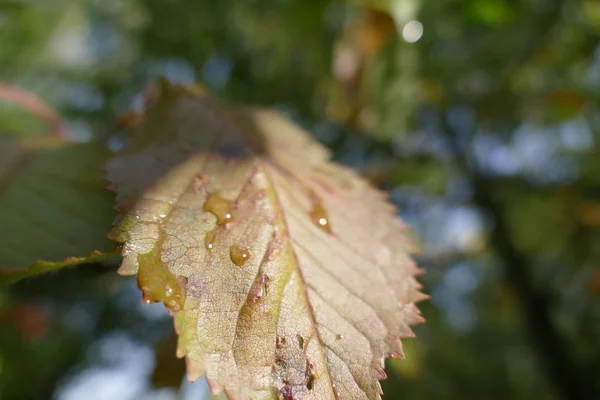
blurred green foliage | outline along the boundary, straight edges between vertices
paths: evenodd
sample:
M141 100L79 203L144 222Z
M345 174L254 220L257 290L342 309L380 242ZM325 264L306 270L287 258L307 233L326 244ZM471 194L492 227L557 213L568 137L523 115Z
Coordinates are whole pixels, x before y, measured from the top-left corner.
M407 360L389 362L388 379L383 384L387 398L422 399L568 399L599 398L600 354L600 91L600 11L595 0L564 1L440 0L321 1L279 0L111 0L0 0L0 80L19 86L43 98L68 121L70 135L79 140L102 137L118 115L140 101L138 93L159 75L184 84L199 81L217 95L230 101L274 106L315 133L316 137L334 150L337 159L358 169L391 194L401 216L412 225L424 251L418 259L427 272L422 279L433 299L421 306L428 323L416 328L418 339L406 342ZM168 351L171 323L159 312L136 306L140 296L130 282L105 269L87 268L22 283L0 292L0 399L10 399L73 398L72 389L88 383L88 393L98 393L91 373L105 371L104 387L122 388L119 372L128 376L129 389L112 398L175 398L175 392L157 388L181 385L182 364ZM28 113L2 102L0 106L0 135L23 135L41 129ZM159 364L137 362L128 370L124 360L108 355L106 340L116 331L128 338L117 343L156 355ZM0 254L4 254L15 234L0 225ZM424 33L414 43L406 24L414 20L421 22ZM77 196L72 205L93 208L94 201ZM98 213L89 219L109 225L111 217Z

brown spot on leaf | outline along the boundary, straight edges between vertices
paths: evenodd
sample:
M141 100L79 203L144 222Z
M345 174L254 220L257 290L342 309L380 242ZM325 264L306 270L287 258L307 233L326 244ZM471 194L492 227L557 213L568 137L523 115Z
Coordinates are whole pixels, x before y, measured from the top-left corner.
M276 339L276 348L279 349L283 347L285 345L287 341L285 337L279 337L279 335Z
M204 175L200 173L197 173L194 178L193 186L193 190L197 193L201 191L201 190L208 182L208 178Z
M308 390L312 390L315 380L315 366L310 360L306 360L306 369L305 373L306 379L306 387Z
M315 374L315 367L313 363L308 360L306 360L306 369L305 373L306 379L306 387L308 390L312 390L314 384Z
M266 295L270 279L269 276L263 273L258 281L257 281L252 289L252 295L251 299L252 303L256 303L261 300L262 297Z
M289 381L284 381L284 385L283 386L280 390L280 394L279 398L283 400L295 400L296 398L293 393L293 389Z

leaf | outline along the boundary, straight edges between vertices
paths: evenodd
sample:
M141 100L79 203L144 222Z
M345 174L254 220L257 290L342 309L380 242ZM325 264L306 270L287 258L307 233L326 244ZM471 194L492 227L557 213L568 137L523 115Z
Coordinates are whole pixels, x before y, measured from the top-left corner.
M179 338L177 356L186 357L188 378L193 381L204 374L214 394L223 390L232 399L308 398L329 399L376 399L382 394L378 380L384 378L383 357L402 357L400 338L415 336L408 325L423 321L414 303L426 297L414 277L419 271L407 254L414 249L405 235L405 226L394 218L394 209L379 192L349 170L328 162L329 153L302 131L274 112L224 106L207 96L194 96L165 82L156 104L149 111L143 123L134 131L122 155L108 163L108 176L117 191L118 207L124 210L111 236L124 244L121 275L136 275L146 302L163 301L173 315Z
M61 118L48 106L40 99L36 96L20 88L4 83L0 82L0 101L8 101L20 106L51 126L55 128L54 131L59 132L64 128L64 124Z
M25 278L59 270L68 267L75 267L84 264L102 263L110 259L119 257L119 253L115 252L105 254L98 251L94 251L90 255L83 257L69 257L61 261L55 262L51 262L39 260L29 267L17 268L0 269L0 284L5 285L12 284Z
M55 263L41 261L37 259L56 261L75 255L88 254L94 251L111 251L115 246L105 237L114 216L112 195L104 189L101 167L109 152L100 144L69 144L55 137L28 137L20 139L0 135L0 237L2 241L0 248L0 267L12 267L34 264L30 270L19 269L2 271L1 282L13 281L31 274L97 260L105 256L96 254L90 257L73 258Z

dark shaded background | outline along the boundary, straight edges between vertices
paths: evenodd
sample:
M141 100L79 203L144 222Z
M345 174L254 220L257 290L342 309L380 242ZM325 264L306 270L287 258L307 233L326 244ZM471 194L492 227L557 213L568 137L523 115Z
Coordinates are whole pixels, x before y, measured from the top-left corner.
M407 360L388 362L388 380L383 383L387 399L600 399L600 112L597 101L600 93L600 3L596 1L408 0L355 1L246 0L242 1L176 0L0 0L0 79L38 94L68 120L70 133L79 141L102 135L147 84L163 74L177 83L201 82L215 94L231 101L274 106L313 132L343 163L353 166L390 193L401 217L412 225L423 250L418 259L427 272L422 280L433 299L421 306L428 323L416 328L418 339L405 342ZM28 281L0 291L0 399L195 399L208 397L204 384L182 384L183 364L175 359L171 323L161 305L142 306L133 280L116 277L112 268L84 268ZM40 129L27 113L0 102L0 132L19 133Z

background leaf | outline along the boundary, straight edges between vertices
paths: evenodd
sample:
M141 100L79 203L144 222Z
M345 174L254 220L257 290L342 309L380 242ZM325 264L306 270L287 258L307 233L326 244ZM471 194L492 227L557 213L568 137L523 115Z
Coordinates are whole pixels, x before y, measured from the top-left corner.
M84 255L94 251L109 251L114 247L106 238L112 215L112 196L104 187L101 166L109 152L100 144L70 144L56 138L42 137L19 138L0 135L0 235L2 242L0 249L0 267L26 266L40 259L58 261L74 255Z

